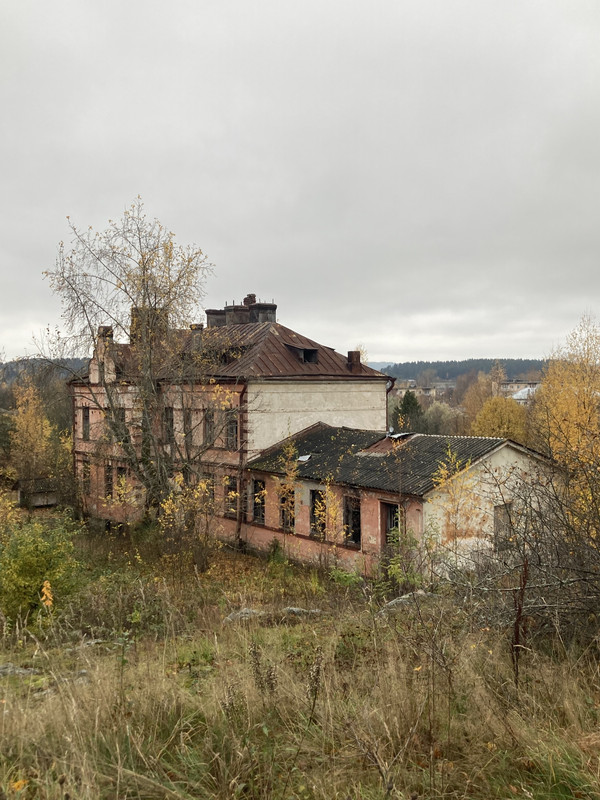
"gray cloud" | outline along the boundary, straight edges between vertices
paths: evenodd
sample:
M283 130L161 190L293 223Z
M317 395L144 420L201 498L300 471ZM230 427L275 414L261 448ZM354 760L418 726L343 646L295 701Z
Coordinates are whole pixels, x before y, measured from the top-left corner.
M367 2L258 0L87 2L59 0L45 6L26 0L4 6L0 38L2 124L0 135L3 186L2 287L0 294L0 346L11 356L26 350L33 332L58 321L58 307L40 273L53 264L57 242L68 234L64 216L101 228L141 192L148 211L176 231L180 241L198 241L217 268L207 287L209 306L240 298L249 290L279 303L279 320L343 351L364 342L372 359L458 358L472 356L543 356L573 326L584 310L596 311L600 230L596 220L600 188L599 7L596 2L517 0L428 0Z

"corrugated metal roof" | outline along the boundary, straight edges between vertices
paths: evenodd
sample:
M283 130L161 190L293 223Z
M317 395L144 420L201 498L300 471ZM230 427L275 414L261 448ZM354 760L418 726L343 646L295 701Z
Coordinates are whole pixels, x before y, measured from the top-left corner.
M310 455L310 459L297 462L298 478L349 485L417 496L422 496L435 487L435 477L442 464L447 463L450 451L460 465L468 466L508 441L500 438L472 437L414 434L398 441L385 452L375 445L386 438L382 432L335 427L320 423L293 437L298 456ZM284 443L280 443L248 463L250 469L282 475L285 471L286 449Z

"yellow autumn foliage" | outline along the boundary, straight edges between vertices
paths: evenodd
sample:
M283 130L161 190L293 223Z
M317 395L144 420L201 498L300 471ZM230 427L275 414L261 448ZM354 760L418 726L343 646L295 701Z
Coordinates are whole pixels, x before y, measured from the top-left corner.
M52 451L52 441L55 431L44 411L40 395L36 387L29 381L23 385L15 387L16 408L17 412L14 419L14 428L11 434L11 458L19 479L21 480L48 476L51 470Z
M585 527L592 532L600 532L600 519L596 524L596 500L600 486L600 328L597 322L589 316L584 316L575 330L570 333L563 346L557 349L549 361L542 384L536 395L535 406L535 425L540 444L564 469L565 482L567 486L569 515L573 520L585 523Z
M527 413L525 407L518 404L514 399L500 396L487 399L471 425L471 434L475 436L482 436L507 438L522 444L527 443Z
M541 386L536 396L535 417L538 432L552 457L569 469L579 469L585 465L596 467L600 464L600 326L590 317L584 316L576 329L570 333L565 342L551 357Z

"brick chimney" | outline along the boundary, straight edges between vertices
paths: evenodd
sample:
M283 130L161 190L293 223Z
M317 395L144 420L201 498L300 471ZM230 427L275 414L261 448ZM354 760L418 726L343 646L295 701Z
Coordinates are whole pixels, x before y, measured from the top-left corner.
M236 304L235 300L231 305L227 305L222 309L206 309L207 328L239 324L267 322L276 322L276 315L277 305L273 303L257 302L255 293L249 293L244 298L241 304Z
M356 350L354 351L348 351L348 357L347 364L349 369L352 374L360 374L361 370L360 351Z

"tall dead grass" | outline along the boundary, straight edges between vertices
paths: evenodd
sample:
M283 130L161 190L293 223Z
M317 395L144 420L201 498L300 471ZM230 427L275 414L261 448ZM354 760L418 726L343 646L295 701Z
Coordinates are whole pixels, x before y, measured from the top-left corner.
M6 672L0 677L0 786L7 797L53 798L255 798L312 800L398 798L547 798L600 797L600 673L593 656L524 650L519 685L515 686L509 642L501 631L479 630L448 599L423 597L388 618L354 596L319 591L326 613L295 624L260 623L223 625L221 621L235 601L289 602L290 584L305 598L315 586L314 575L274 576L267 595L261 592L264 563L257 562L257 573L223 596L206 586L202 595L189 575L198 611L192 620L178 606L179 590L169 590L158 600L150 598L151 584L135 594L138 614L153 616L155 629L137 629L122 598L97 600L99 610L114 617L102 641L92 644L84 634L73 644L75 626L48 631L46 640L17 645L5 656L26 671L22 674Z

